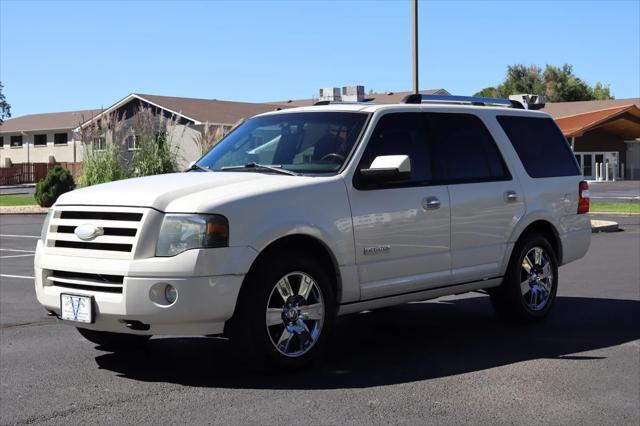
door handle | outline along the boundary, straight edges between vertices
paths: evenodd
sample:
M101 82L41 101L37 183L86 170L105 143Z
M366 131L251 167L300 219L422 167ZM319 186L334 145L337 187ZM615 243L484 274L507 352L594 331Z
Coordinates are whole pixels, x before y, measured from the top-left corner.
M505 202L513 202L517 201L518 197L517 193L516 192L512 190L509 190L504 193L504 198Z
M438 209L439 208L441 204L440 200L436 197L431 196L423 199L422 204L423 209L428 210Z

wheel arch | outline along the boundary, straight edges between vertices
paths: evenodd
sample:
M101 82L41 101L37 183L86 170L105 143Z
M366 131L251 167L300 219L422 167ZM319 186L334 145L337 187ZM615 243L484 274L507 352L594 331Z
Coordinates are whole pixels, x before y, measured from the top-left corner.
M563 251L561 238L557 229L550 221L543 219L536 219L527 225L520 233L516 241L516 244L525 236L532 233L538 233L544 236L555 251L559 265L562 265L563 261Z
M264 262L275 253L282 250L291 250L308 253L317 258L328 271L335 297L337 305L341 299L342 289L342 279L338 262L332 250L321 240L315 236L304 234L290 234L278 238L267 245L262 249L252 263L246 276L249 276ZM247 279L244 280L242 287L244 288Z

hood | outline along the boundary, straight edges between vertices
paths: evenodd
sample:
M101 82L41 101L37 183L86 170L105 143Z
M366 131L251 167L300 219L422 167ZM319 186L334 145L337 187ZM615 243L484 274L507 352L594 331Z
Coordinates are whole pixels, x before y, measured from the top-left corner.
M256 193L262 193L289 186L295 186L311 178L300 176L290 176L251 172L191 172L167 174L129 179L91 186L66 193L59 198L55 205L90 205L148 207L167 212L206 212L207 208L228 199Z

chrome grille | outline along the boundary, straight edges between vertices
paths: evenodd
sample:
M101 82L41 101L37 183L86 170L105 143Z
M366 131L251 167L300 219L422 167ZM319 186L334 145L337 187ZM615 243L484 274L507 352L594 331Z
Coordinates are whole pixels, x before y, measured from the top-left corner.
M49 227L46 239L46 248L53 253L78 256L102 258L129 259L133 257L138 239L147 213L149 209L124 207L82 206L60 206L55 208ZM77 227L90 225L99 231L95 237L80 239L75 233Z
M49 270L44 272L50 285L66 288L101 292L116 293L122 293L123 290L124 276L118 275L96 274L55 270Z

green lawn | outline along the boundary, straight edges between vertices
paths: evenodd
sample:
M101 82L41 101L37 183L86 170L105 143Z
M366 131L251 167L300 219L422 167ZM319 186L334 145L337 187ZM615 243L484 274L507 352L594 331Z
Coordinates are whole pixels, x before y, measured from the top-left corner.
M592 202L590 205L590 212L604 212L627 213L640 213L640 203L603 203Z
M33 205L37 205L37 204L33 196L6 196L2 195L4 196L0 196L0 206L14 206Z

